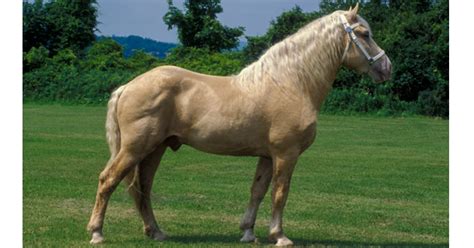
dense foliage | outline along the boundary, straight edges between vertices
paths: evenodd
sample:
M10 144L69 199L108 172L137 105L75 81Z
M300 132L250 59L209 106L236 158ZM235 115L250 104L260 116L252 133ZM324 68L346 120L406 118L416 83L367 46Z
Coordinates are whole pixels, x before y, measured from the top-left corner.
M50 53L55 54L64 49L71 49L76 53L80 52L91 44L95 39L94 33L97 23L97 11L96 0L83 0L79 1L59 0L52 0L45 3L41 0L35 0L33 3L23 2L23 45L24 51L28 51L34 47L44 46Z
M112 39L102 39L93 44L85 53L83 59L76 56L72 50L66 49L61 51L53 57L48 57L48 51L45 47L34 48L24 55L24 65L32 70L24 74L23 94L25 99L32 100L47 100L88 103L98 103L107 101L114 88L130 80L134 77L156 66L171 64L199 72L220 75L228 75L238 72L243 66L242 60L237 52L218 53L196 48L174 48L170 55L161 60L140 50L125 58L123 54L123 47Z
M231 28L223 25L217 20L217 14L221 13L223 10L220 4L220 0L186 0L184 3L185 13L173 5L172 0L168 0L169 10L163 18L164 22L168 25L168 29L172 29L173 27L177 27L180 41L185 47L205 48L211 51L220 51L235 48L238 44L238 38L243 35L244 27Z
M360 13L371 25L376 42L383 48L392 60L393 69L392 80L380 85L373 84L371 80L344 69L339 73L329 98L324 105L325 111L372 112L378 112L382 114L390 114L404 112L447 117L449 112L449 17L448 0L417 0L409 1L395 0L389 1L373 0L362 3ZM266 34L254 37L247 37L248 45L243 51L247 64L258 58L267 48L283 39L287 36L314 19L340 9L348 9L358 1L328 0L322 0L320 6L320 11L305 13L297 7L283 13L272 22Z
M270 23L268 31L263 36L247 37L248 44L242 51L229 51L236 43L215 42L220 39L208 33L204 36L178 31L182 45L167 51L166 58L158 58L151 55L153 47L144 39L133 37L124 38L121 42L124 47L112 39L100 38L93 42L89 39L87 34L92 34L96 24L95 19L96 14L95 1L80 1L90 8L79 16L74 10L78 6L75 1L56 0L45 3L38 1L32 3L24 2L24 99L29 100L88 102L104 102L115 87L126 82L139 74L159 65L171 64L207 74L226 75L238 73L245 65L257 59L267 49L312 20L338 9L347 9L357 1L339 1L322 0L319 11L305 13L297 6L283 13ZM368 77L359 75L344 69L339 73L331 93L325 103L323 109L330 112L370 112L384 115L397 114L418 114L449 117L449 7L447 0L380 1L374 0L362 2L360 13L371 25L376 42L382 47L391 58L393 66L392 80L382 84L374 84ZM202 0L198 1L185 1L187 12L183 13L170 3L170 9L164 19L183 24L184 20L205 23L201 18L188 16L207 13L212 20L220 25L215 16L223 10L217 0ZM141 43L144 50L127 51L127 47L135 47ZM84 23L82 29L71 29L74 25L67 23ZM201 33L203 25L191 29ZM217 47L211 44L229 44L233 45ZM53 23L59 19L61 23ZM80 33L82 38L76 38ZM188 42L182 39L194 40Z
M245 47L243 51L245 58L248 63L252 62L260 57L261 54L271 46L278 42L282 40L286 37L294 33L300 28L311 21L321 16L319 12L309 13L304 13L299 6L295 6L295 7L288 11L284 12L279 16L275 20L271 21L270 26L268 30L265 35L259 36L247 36L246 38L248 42L247 46Z

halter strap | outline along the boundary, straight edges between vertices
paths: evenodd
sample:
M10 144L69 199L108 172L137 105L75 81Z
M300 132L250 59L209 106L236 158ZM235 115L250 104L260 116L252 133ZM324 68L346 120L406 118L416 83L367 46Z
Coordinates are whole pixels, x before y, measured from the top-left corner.
M357 37L353 31L353 30L361 24L357 22L351 25L348 22L345 16L340 14L340 18L345 30L349 35L350 39L350 42L348 42L346 46L343 54L342 61L344 60L348 52L350 43L355 42L354 43L364 55L371 65L381 58L385 53L383 49L376 55L372 57L362 45Z

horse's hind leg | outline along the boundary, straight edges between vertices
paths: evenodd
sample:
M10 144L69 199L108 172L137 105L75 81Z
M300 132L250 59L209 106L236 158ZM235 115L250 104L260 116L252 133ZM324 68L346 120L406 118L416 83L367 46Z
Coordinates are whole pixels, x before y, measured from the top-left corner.
M92 237L91 244L101 243L103 240L102 230L105 212L107 207L108 201L112 193L120 182L133 168L139 161L140 158L131 152L127 150L122 149L115 158L100 174L99 179L99 183L96 197L96 201L93 210L88 226L88 230L92 233Z
M256 218L257 213L259 206L265 195L268 189L272 176L272 160L270 159L261 157L259 160L251 190L251 195L247 210L243 217L240 226L240 230L244 231L244 235L241 239L241 242L251 242L255 240L254 229Z
M162 156L166 149L166 145L159 145L155 151L150 154L140 163L136 169L137 174L132 172L127 175L126 180L129 185L129 192L134 199L137 208L144 222L144 231L146 235L155 240L165 240L165 235L160 230L154 216L150 197L154 176L159 166Z

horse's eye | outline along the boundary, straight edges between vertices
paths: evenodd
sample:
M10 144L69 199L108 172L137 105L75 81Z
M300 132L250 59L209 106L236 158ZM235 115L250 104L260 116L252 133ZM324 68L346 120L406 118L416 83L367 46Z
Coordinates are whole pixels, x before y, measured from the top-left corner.
M365 31L361 34L366 38L370 38L370 34L369 31Z

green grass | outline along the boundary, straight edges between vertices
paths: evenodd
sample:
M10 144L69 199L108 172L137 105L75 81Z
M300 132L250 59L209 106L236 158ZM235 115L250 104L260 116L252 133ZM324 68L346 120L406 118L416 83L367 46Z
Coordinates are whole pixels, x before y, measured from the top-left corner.
M296 245L315 246L448 246L448 121L420 117L398 118L355 116L320 115L316 142L301 157L295 170L284 218L284 230ZM90 236L85 229L94 201L98 176L109 156L104 133L105 107L46 105L28 103L24 105L23 226L23 238L25 247L87 247ZM142 234L142 224L124 187L118 188L112 196L106 216L104 231L107 247L190 246L256 246L239 244L240 232L238 226L249 197L249 189L255 168L256 158L218 156L203 153L183 146L177 153L167 151L157 174L153 190L153 205L159 223L170 238L162 244L149 240ZM270 213L270 198L268 194L261 206L256 225L256 233L262 247L270 244L266 239Z

